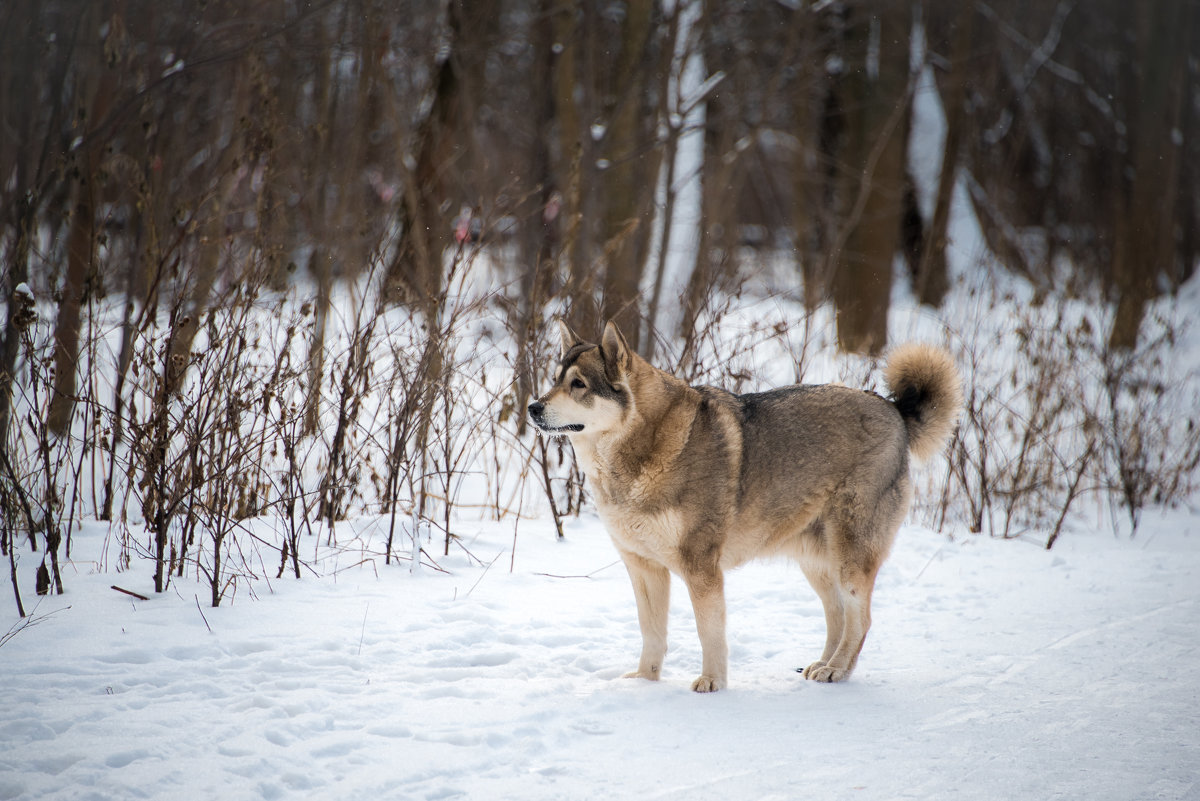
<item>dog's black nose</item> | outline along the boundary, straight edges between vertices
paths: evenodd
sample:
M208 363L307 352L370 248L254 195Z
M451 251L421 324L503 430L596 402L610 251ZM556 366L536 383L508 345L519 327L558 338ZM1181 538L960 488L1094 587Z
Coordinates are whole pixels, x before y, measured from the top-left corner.
M541 416L545 407L544 402L536 401L528 405L528 411L531 417L537 418Z

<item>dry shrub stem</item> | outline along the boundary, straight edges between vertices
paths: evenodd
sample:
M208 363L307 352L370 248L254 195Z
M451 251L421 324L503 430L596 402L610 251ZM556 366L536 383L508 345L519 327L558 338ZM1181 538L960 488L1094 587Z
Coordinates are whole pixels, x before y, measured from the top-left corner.
M24 337L9 443L0 453L1 545L7 554L18 614L26 614L18 586L17 536L41 556L39 589L61 591L61 533L82 516L110 517L120 550L119 571L150 564L157 593L189 574L207 586L210 605L218 606L260 581L317 572L301 557L306 539L316 559L327 549L355 548L355 563L404 561L441 570L423 546L436 528L443 556L456 547L478 562L455 527L462 513L516 516L541 494L560 538L587 498L584 477L565 443L523 430L522 387L544 387L557 348L546 332L563 300L551 293L533 318L504 312L503 291L478 276L503 274L503 259L481 260L473 243L448 255L442 287L432 303L414 311L386 303L379 270L333 285L332 320L319 375L313 376L304 332L316 322L304 282L274 290L267 260L255 252L224 251L233 278L215 284L207 303L195 309L183 261L174 278L155 283L155 297L89 303L83 353L93 374L114 377L81 382L70 435L55 438L44 424L51 388L48 325L35 322ZM1171 380L1171 355L1182 322L1163 319L1137 352L1111 352L1104 344L1104 321L1062 300L1025 309L1004 333L1016 358L1007 365L995 360L996 333L980 324L947 340L967 378L967 405L947 458L918 487L916 514L929 514L939 527L962 521L972 531L1010 539L1046 531L1048 549L1069 529L1079 500L1092 493L1111 500L1133 532L1146 505L1179 503L1194 491L1200 434L1182 396L1190 380ZM842 357L835 375L809 375L835 340L830 326L779 318L746 320L738 315L744 280L723 273L701 294L682 338L659 337L660 360L691 381L747 391L792 380L835 380L878 388L878 360ZM331 535L347 517L374 517L385 542L340 542ZM313 392L322 393L316 430L305 427ZM100 345L104 330L121 331L116 353ZM521 354L507 350L520 337Z

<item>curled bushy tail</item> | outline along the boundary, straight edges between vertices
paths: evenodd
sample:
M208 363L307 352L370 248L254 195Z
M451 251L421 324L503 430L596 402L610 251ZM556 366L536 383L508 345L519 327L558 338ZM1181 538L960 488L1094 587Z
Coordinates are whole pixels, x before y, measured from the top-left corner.
M885 381L893 396L893 402L904 420L908 435L910 452L916 459L924 461L942 450L951 436L963 403L961 379L951 357L946 351L933 346L910 343L896 347L888 356L884 374Z

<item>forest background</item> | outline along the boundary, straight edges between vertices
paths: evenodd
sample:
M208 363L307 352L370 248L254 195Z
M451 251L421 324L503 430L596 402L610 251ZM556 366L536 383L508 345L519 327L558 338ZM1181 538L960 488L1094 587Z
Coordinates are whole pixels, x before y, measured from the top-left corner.
M747 390L778 379L805 380L823 360L839 364L830 377L872 385L897 291L907 290L964 367L969 403L948 459L920 487L917 507L939 526L951 519L992 536L1060 536L1080 497L1100 497L1134 532L1143 507L1191 500L1200 456L1194 371L1179 373L1175 347L1193 313L1172 301L1196 270L1200 152L1200 10L1195 2L721 2L517 0L246 2L9 0L0 11L0 280L0 539L19 611L30 578L38 593L63 592L59 559L83 516L112 523L112 570L152 569L157 592L189 573L210 587L213 606L263 575L304 574L307 537L333 542L336 521L367 516L383 531L374 558L429 562L455 545L458 512L516 519L545 509L557 523L583 506L587 489L567 447L527 432L522 409L546 379L549 319L561 314L583 333L615 318L640 353L692 380ZM955 209L969 213L981 238L957 273L948 255ZM931 163L920 104L932 102L940 125ZM779 316L750 326L734 322L766 297ZM997 332L1017 342L1017 361L990 362Z

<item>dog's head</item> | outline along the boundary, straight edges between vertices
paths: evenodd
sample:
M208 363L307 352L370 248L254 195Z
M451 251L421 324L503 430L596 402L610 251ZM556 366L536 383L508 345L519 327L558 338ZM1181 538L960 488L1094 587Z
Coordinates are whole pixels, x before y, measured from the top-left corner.
M624 423L632 403L629 380L634 357L624 337L613 322L607 322L600 344L582 342L563 321L558 321L561 343L560 359L553 369L554 383L551 389L528 407L530 419L543 433L568 435L579 434L595 435L615 430Z

